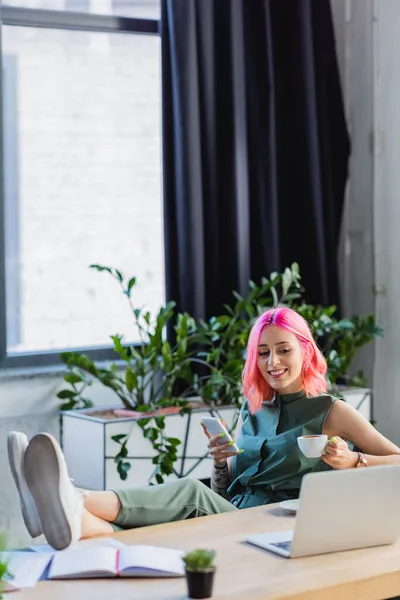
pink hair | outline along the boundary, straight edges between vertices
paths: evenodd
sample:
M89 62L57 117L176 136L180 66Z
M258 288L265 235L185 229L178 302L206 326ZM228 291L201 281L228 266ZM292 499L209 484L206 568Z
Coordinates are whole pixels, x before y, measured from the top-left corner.
M263 401L272 399L275 392L271 386L266 382L258 368L257 362L259 350L258 346L261 333L265 327L276 326L295 335L301 344L303 355L303 365L301 374L302 380L302 387L308 396L315 396L327 391L327 382L325 377L327 370L326 360L313 339L309 326L303 317L293 310L285 306L273 309L269 309L258 317L253 326L250 333L247 348L247 356L243 372L243 383L244 395L248 400L250 409L253 414L261 407Z

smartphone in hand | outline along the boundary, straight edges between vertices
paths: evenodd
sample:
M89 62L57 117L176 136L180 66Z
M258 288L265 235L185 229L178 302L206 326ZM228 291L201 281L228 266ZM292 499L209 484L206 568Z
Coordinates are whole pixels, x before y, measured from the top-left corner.
M220 419L213 417L203 417L202 422L212 436L214 436L224 432L225 436L223 438L221 435L221 443L224 444L234 440L229 433L226 428L220 420ZM229 452L239 453L240 449L235 443L229 448Z

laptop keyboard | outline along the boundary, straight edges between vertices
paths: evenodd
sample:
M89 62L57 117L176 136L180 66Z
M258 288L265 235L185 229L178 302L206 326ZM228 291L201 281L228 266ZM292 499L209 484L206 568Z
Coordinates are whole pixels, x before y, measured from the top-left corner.
M290 552L291 546L291 541L284 541L280 542L276 542L269 544L272 546L274 546L285 550L289 552Z

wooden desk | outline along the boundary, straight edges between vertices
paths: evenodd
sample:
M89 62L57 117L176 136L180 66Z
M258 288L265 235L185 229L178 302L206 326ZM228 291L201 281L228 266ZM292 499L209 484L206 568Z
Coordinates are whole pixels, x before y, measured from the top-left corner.
M294 528L294 519L276 505L270 505L186 521L144 528L119 533L114 536L126 543L161 545L189 550L200 547L210 547L217 551L217 570L213 598L235 600L381 600L400 594L400 543L390 546L345 552L300 559L287 559L241 542L245 534ZM172 579L133 579L121 579L41 582L37 587L7 596L6 600L181 600L186 598L186 582L184 578Z

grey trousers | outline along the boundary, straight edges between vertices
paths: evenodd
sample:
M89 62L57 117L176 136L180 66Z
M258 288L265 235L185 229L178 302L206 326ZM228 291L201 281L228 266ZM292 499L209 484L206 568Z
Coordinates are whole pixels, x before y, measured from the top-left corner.
M126 490L114 490L121 503L121 509L113 525L115 530L134 528L170 522L203 516L238 510L238 509L198 480L185 478L175 481L147 487L137 487Z

